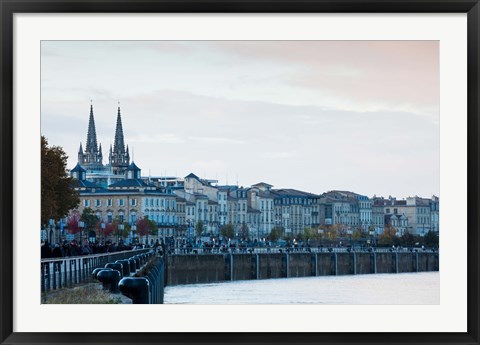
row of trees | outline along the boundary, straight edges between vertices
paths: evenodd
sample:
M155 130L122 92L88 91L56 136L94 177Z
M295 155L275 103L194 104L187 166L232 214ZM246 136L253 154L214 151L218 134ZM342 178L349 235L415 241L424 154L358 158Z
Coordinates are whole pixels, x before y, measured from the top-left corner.
M222 225L220 228L220 235L227 238L234 238L237 236L236 235L241 238L249 238L249 228L247 224L242 224L240 228L238 233L235 233L235 227L233 224L229 223L230 224ZM205 231L205 227L203 221L198 221L195 226L195 233L197 237L204 235Z
M343 240L348 240L354 242L364 242L375 239L376 245L381 246L404 246L411 247L417 245L423 245L431 247L438 247L438 235L434 232L428 232L423 236L410 234L408 231L399 236L395 227L385 227L384 232L376 237L373 233L375 230L373 226L366 230L360 227L351 230L340 224L334 225L326 225L321 227L311 228L312 227L305 228L303 232L296 235L286 234L283 227L274 227L271 231L267 238L273 242L284 239L285 240L307 240L326 241L333 242ZM234 224L225 224L220 229L220 233L223 237L230 238L238 237L247 239L250 238L249 227L244 223L236 234ZM198 237L203 236L205 228L203 221L198 221L195 226L195 232Z
M80 234L81 239L83 230L89 231L94 229L96 236L104 239L112 235L119 239L125 239L130 234L131 226L128 222L122 222L118 217L114 219L109 223L102 222L96 215L92 209L87 207L83 211L81 214L76 210L71 213L67 219L67 231L71 234ZM148 243L148 236L158 236L158 226L155 221L147 219L149 218L147 217L136 220L136 232L142 241L145 236ZM80 226L82 221L83 223L83 227Z
M424 245L430 247L438 247L439 243L439 237L437 233L432 231L427 232L424 236L414 235L407 231L399 236L395 227L385 227L384 231L379 235L374 237L372 233L373 227L366 230L360 227L354 229L350 231L340 224L326 225L321 228L305 228L303 232L298 234L295 238L299 240L335 241L346 239L356 242L364 242L375 238L377 246L404 246L411 247L417 245ZM285 233L284 227L274 227L267 238L271 241L277 241L281 239L292 240L293 236Z

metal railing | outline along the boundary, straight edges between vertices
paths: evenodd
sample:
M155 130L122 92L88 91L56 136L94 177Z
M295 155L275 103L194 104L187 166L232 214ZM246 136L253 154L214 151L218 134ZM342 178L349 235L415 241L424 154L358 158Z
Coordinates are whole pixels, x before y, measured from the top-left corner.
M66 287L72 287L76 284L91 281L91 273L96 268L102 268L108 263L129 258L135 255L149 252L152 249L142 249L138 250L133 250L118 252L102 254L75 257L52 259L41 259L41 291L44 292Z
M407 252L438 252L438 249L434 248L425 248L397 247L393 248L385 247L307 247L229 247L225 248L221 247L188 247L186 248L175 248L169 252L171 254L182 255L217 254L227 254L231 253L236 254L246 254L250 253L254 254L261 253L327 253L331 252L336 253L345 253L349 252L364 253L374 252L379 253L398 252L396 253Z

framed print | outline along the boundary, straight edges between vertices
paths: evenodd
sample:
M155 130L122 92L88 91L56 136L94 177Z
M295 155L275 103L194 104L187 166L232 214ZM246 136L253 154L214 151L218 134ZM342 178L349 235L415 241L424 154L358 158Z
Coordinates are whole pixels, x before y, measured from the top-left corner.
M1 209L1 344L34 343L130 343L134 344L203 343L435 343L478 344L478 237L476 220L478 187L479 1L417 1L207 2L101 2L39 2L2 1L1 78L2 82Z

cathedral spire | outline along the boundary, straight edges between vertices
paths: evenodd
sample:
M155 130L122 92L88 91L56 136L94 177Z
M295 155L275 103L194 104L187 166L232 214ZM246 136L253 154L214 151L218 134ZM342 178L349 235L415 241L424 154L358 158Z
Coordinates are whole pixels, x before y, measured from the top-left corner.
M127 146L127 152L125 149L124 135L123 130L121 117L120 104L118 107L116 126L114 141L113 146L113 151L110 155L110 164L112 168L114 174L123 174L125 170L129 165L130 160Z
M93 105L91 105L90 109L90 113L88 129L86 147L86 152L91 153L95 153L95 155L98 151L96 132L93 111Z
M119 154L125 154L125 148L123 130L121 118L120 106L118 106L118 110L116 126L114 143L113 152Z

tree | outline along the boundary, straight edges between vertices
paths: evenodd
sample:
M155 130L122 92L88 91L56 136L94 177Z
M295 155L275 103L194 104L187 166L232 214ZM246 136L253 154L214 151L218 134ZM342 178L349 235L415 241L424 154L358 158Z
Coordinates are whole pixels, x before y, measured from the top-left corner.
M220 232L223 237L230 238L230 239L235 237L234 225L230 223L229 224L223 225L220 230Z
M203 221L198 221L195 227L195 231L197 236L200 237L203 233L204 229L204 225Z
M114 229L112 223L107 223L105 226L104 232L104 236L107 237L108 237L112 234Z
M79 224L81 217L81 216L78 210L73 210L70 214L67 219L67 229L68 233L72 234L76 234L80 232L81 232L81 227L80 229Z
M407 229L402 236L401 235L400 240L402 244L403 245L407 247L413 247L415 243L415 238Z
M80 201L79 196L72 186L72 178L67 175L66 166L68 157L60 146L48 146L48 140L43 136L41 136L41 224L44 225L48 224L49 219L53 219L57 220L62 218L69 214L69 211L75 209L78 205Z
M273 242L277 241L283 237L284 233L284 228L282 227L273 227L271 231L269 235L268 234L268 239Z
M439 238L438 233L435 232L430 230L430 231L427 232L424 237L424 242L427 247L438 247L439 245Z
M310 227L306 227L304 230L302 237L302 238L306 240L310 240L316 238L318 238L318 232L317 230Z
M148 218L149 217L143 217L145 218L138 219L136 223L137 232L139 236L144 237L142 236L147 236L147 243L148 241L148 235L150 231L150 224Z
M96 234L97 232L97 237L101 238L104 240L113 233L113 225L110 223L106 223L106 225L103 221L99 220L98 220L95 226ZM103 223L103 228L102 226Z
M249 228L247 224L243 222L240 228L240 234L241 238L248 239L249 237Z
M157 221L151 220L147 220L149 221L150 233L153 236L158 236L158 230L159 232L158 226L156 222Z
M82 212L81 217L81 222L82 220L85 224L85 228L88 229L94 229L99 220L99 219L94 212L90 207L86 207Z
M88 231L94 229L99 220L92 209L88 207L86 207L82 212L80 221L84 222L84 226L87 233L88 235ZM81 234L81 242L82 240L82 232Z
M395 228L390 226L386 226L383 231L378 237L378 245L381 246L391 246L396 244L399 242L399 238L396 235L396 230Z
M362 239L366 239L368 235L366 231L361 227L356 227L358 228L355 228L352 235L352 239L355 241L361 240Z

